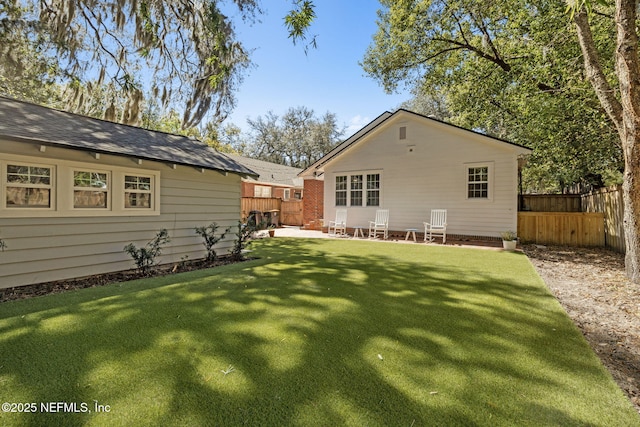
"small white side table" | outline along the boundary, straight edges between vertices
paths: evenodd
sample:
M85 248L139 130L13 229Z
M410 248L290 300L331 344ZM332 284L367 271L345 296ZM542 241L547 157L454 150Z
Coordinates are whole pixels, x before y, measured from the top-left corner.
M354 236L352 237L356 238L359 236L360 238L364 238L363 229L363 227L354 227Z
M412 236L414 242L417 242L416 236L415 232L419 230L414 228L413 228L404 229L406 230L405 242L406 241L409 239L410 235Z

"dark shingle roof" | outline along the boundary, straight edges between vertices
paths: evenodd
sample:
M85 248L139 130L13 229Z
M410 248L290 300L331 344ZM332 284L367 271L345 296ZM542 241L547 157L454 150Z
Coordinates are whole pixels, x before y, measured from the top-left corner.
M78 115L0 96L0 137L13 140L28 141L100 153L133 157L141 159L166 162L214 170L256 176L253 171L203 143L187 137L144 129L110 122Z
M273 163L237 155L229 154L232 159L257 173L259 176L255 178L258 181L268 183L286 185L299 187L303 187L303 180L297 176L303 169Z

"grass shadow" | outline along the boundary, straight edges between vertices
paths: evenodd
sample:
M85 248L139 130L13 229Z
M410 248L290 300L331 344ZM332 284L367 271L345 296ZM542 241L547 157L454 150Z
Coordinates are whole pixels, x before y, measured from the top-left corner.
M639 420L570 320L544 286L522 254L452 248L381 244L375 242L291 239L278 238L255 243L254 252L261 259L229 266L0 305L0 382L4 401L29 402L96 402L111 405L109 413L0 414L2 425L85 424L206 425L620 425Z

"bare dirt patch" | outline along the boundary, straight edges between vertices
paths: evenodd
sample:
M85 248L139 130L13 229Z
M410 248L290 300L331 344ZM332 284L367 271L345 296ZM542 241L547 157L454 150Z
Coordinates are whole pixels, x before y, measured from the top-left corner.
M633 284L626 277L624 267L624 256L604 249L574 248L532 245L524 245L523 249L549 288L559 301L618 384L626 393L640 414L640 285Z

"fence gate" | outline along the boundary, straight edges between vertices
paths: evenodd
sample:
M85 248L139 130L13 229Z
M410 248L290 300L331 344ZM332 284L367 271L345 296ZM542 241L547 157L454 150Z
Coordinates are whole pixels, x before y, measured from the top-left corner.
M281 216L280 223L284 225L297 226L303 226L303 200L291 200L289 201L283 201L281 207Z

